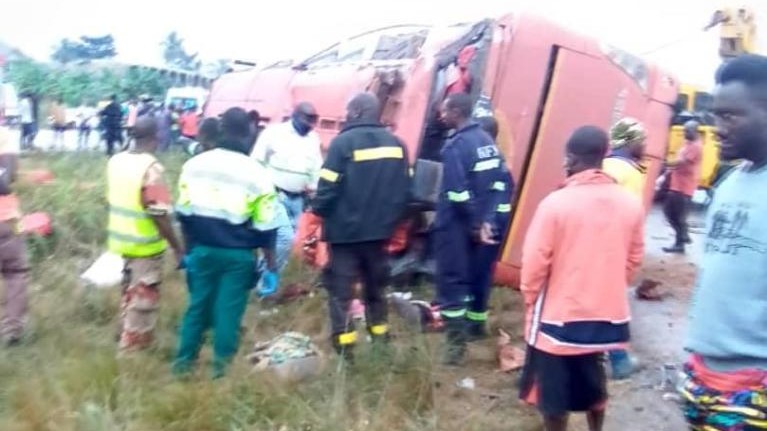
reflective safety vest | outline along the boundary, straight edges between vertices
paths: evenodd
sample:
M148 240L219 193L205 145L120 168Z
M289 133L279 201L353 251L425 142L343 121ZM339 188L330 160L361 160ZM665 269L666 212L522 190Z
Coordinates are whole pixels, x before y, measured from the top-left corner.
M162 253L167 247L166 241L161 237L156 225L151 217L145 210L142 203L141 194L145 175L150 166L158 161L151 154L136 154L124 152L114 156L109 160L107 170L109 213L108 238L108 247L110 251L125 257L149 257Z
M254 160L243 154L223 149L214 149L196 156L185 163L179 181L179 196L176 209L181 216L196 216L222 220L234 225L241 225L249 221L254 229L264 231L276 228L275 207L277 203L275 189L265 168Z

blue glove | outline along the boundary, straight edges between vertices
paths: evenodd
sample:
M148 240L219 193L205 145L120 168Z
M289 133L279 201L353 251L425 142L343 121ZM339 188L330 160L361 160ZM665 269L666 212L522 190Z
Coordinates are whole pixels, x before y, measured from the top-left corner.
M181 260L178 265L177 270L183 270L187 269L189 256L187 255L185 255Z
M276 293L278 289L279 285L279 274L272 271L267 270L262 273L260 287L257 292L258 298L264 298L272 295Z

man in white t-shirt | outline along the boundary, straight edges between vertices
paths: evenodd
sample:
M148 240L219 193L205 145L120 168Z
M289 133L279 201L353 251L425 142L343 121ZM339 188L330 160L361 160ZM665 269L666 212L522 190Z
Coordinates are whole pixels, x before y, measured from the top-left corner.
M319 136L313 130L318 120L316 109L309 103L304 102L297 105L290 119L285 122L268 126L259 136L252 152L251 156L266 166L279 193L279 198L291 223L278 229L276 257L277 265L281 271L287 263L298 220L304 208L305 198L313 195L316 189L322 164L322 159Z
M28 94L24 94L19 102L19 113L21 125L21 149L31 149L33 146L34 137L36 133L34 110L33 102Z

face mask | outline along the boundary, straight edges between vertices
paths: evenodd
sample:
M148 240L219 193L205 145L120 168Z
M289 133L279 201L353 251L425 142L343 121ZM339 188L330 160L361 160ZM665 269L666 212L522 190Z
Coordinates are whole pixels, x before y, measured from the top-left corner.
M292 119L292 124L297 133L301 136L305 136L312 130L311 126L302 122L294 116Z

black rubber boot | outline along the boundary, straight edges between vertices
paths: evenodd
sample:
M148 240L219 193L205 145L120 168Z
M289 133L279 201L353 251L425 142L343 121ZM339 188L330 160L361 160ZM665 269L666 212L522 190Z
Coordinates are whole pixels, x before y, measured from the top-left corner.
M334 349L339 356L346 362L350 364L354 363L354 356L353 352L356 342L349 342L343 339L345 334L338 335L334 335L332 340Z
M458 318L444 318L445 325L446 341L445 351L443 361L444 365L457 366L464 364L467 347L467 330L466 321L464 317Z
M674 246L670 247L665 247L662 249L665 253L674 254L685 254L685 246L682 244L675 244Z
M480 341L489 338L489 334L486 327L486 322L480 321L467 320L468 340L471 342L476 341Z

